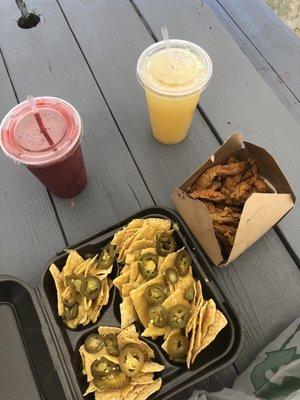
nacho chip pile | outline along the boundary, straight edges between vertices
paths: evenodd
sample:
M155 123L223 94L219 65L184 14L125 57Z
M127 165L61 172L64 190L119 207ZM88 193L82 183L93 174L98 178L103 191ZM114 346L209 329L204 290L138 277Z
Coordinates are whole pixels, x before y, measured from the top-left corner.
M139 271L139 264L138 259L143 254L157 254L155 246L156 240L156 236L161 233L168 232L171 230L171 221L157 218L150 218L146 219L134 219L124 228L115 234L111 244L115 246L115 252L118 256L117 261L126 263L118 277L112 282L120 291L123 300L120 305L121 321L121 327L124 328L138 320L138 316L136 312L130 295L131 291L137 288L147 281ZM158 263L160 264L165 259L159 256Z
M99 257L97 253L93 258L83 259L74 249L70 251L65 265L60 272L54 263L49 268L55 282L57 293L58 314L62 317L65 324L70 328L74 329L81 325L86 325L91 322L96 322L102 307L108 303L109 297L109 291L112 284L106 277L112 272L113 265L105 269L101 269L99 263Z
M202 294L201 284L193 278L191 264L191 256L184 248L178 249L173 234L170 220L150 218L134 220L114 236L112 243L116 246L116 254L118 254L118 261L124 264L119 276L112 282L120 291L122 298L122 302L120 306L121 316L121 327L123 328L139 320L145 328L141 336L150 337L155 340L162 335L165 340L162 347L168 354L170 359L176 362L186 362L188 367L193 363L197 355L212 342L227 323L226 319L222 313L216 309L216 305L212 299L205 301Z
M83 365L83 373L86 377L89 385L84 395L94 392L96 400L142 400L146 399L153 393L160 389L162 382L161 378L154 379L154 373L163 371L164 366L152 361L154 354L153 350L144 342L140 340L133 324L125 329L101 326L98 330L98 334L92 334L87 337L84 343L79 350ZM113 340L115 344L113 348L111 344Z

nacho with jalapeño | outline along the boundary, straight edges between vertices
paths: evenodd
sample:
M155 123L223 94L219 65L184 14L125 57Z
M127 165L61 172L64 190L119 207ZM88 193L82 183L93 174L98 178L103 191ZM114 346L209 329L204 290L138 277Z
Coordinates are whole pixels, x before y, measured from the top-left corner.
M202 290L200 281L194 278L192 270L192 257L186 249L178 247L175 238L174 231L179 228L172 225L171 220L159 218L149 218L145 219L134 219L125 227L115 234L111 244L115 246L117 260L122 267L119 275L113 282L120 292L122 299L120 307L122 330L136 321L140 321L144 328L141 336L154 338L164 337L163 349L172 361L186 364L189 369L198 354L214 341L219 332L226 326L227 320L221 311L217 310L214 300L203 298Z
M80 354L83 366L83 373L86 377L88 383L88 387L84 396L90 393L94 393L96 400L104 399L109 400L117 399L120 400L145 400L152 394L160 389L162 382L161 378L154 379L154 374L163 370L164 366L152 361L154 354L153 350L144 342L140 340L133 324L122 330L120 328L100 326L97 332L89 334L79 349Z
M84 259L74 250L67 250L68 256L65 264L61 271L57 268L56 264L52 264L49 269L55 282L57 293L58 314L61 316L64 322L69 328L74 329L81 325L86 325L97 320L102 307L108 303L109 297L109 291L112 285L111 281L107 277L112 272L114 257L114 251L113 246L109 243L100 253L91 258Z

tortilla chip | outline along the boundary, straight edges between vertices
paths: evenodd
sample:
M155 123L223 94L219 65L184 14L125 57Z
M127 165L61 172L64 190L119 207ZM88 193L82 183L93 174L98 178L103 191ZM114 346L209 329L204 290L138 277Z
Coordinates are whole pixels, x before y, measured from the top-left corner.
M196 332L199 313L201 308L204 301L203 298L201 285L199 281L197 281L196 284L196 303L194 313L188 322L188 325L191 326L191 329L188 328L188 332L192 331L190 340L190 344L188 352L186 358L187 367L190 368L191 363L192 351L193 351ZM187 335L187 327L185 331L186 333L186 337Z
M124 243L120 249L117 261L122 261L124 258L125 252L130 246L134 240L138 233L138 230L134 235L128 238Z
M126 253L125 258L125 265L130 265L131 267L131 265L135 260L135 254L131 253Z
M118 335L122 330L121 328L117 327L103 326L99 326L98 331L100 335L106 335L112 333L112 334L116 334Z
M73 269L72 274L68 273L65 273L65 276L70 275L84 275L87 268L94 264L94 260L92 263L92 258L87 258L80 263ZM64 266L64 268L63 271L65 268Z
M174 267L175 257L176 259L177 252L176 252L168 254L165 258L164 257L161 263L158 268L159 274L163 274L167 268Z
M131 263L129 264L125 264L121 270L120 269L119 275L122 275L128 272L130 272L131 268Z
M90 310L88 309L92 306L93 300L91 299L89 299L85 297L83 298L83 302L84 310L86 311ZM102 292L102 291L101 289L99 296L97 297L100 297Z
M143 400L147 399L150 395L154 393L160 389L162 384L162 380L160 377L151 383L141 390L138 395L135 399L136 400Z
M92 322L96 322L97 319L100 313L102 306L107 304L109 300L109 292L111 285L111 281L109 281L106 277L102 282L102 289L99 295L96 299L93 300L92 305L89 310L89 316L92 321Z
M189 308L190 308L190 305L188 301L184 298L184 294L182 290L179 288L178 288L162 303L163 307L168 311L170 309L174 306L180 304L182 304Z
M170 327L166 327L160 328L155 326L151 324L149 324L146 329L142 332L142 336L145 337L150 337L154 340L161 336L168 337L166 336L170 333L171 329Z
M121 398L125 400L126 399L128 394L129 394L133 387L133 386L134 385L130 384L125 387L120 389ZM103 400L102 398L101 400Z
M150 247L154 244L154 240L148 240L143 238L143 239L138 240L134 240L130 246L124 253L125 257L128 254L133 254L135 258L135 260L138 258L141 253L142 249Z
M115 234L111 243L112 245L116 246L116 249L120 248L123 246L127 239L134 236L138 231L138 229L137 228L129 229L126 228L119 231Z
M192 330L190 341L190 344L189 349L187 354L186 359L187 368L189 369L191 364L192 351L193 349L195 337L196 331L196 323L198 315L199 314L197 314L193 321Z
M101 301L101 305L106 305L108 303L109 299L109 290L111 286L110 284L110 287L107 279L104 279L102 282L102 288L103 296Z
M121 329L125 328L136 321L138 317L131 299L129 296L123 298L123 302L120 304L121 324Z
M146 254L157 254L156 248L155 247L151 247L149 248L145 248L141 250L141 255Z
M166 232L170 230L171 228L171 220L167 219L157 218L148 218L147 220L147 224L151 226L154 229L159 232Z
M116 286L120 291L124 284L129 282L130 274L130 272L129 271L120 275L116 278L113 281L114 286Z
M213 299L209 299L207 304L207 308L206 309L205 314L202 325L201 332L201 338L203 338L206 334L209 326L214 322L216 315L216 310L217 312L216 305Z
M136 281L139 275L139 265L138 261L133 262L130 266L131 267L130 270L130 281L129 279L130 283L132 281Z
M81 356L84 360L84 366L85 374L87 377L87 381L90 382L93 380L93 376L91 372L91 365L94 361L94 360L103 356L104 356L105 352L105 348L100 349L99 351L93 354L87 352L82 344L79 349Z
M193 323L198 302L202 299L202 295L200 283L199 281L197 282L194 281L194 288L195 294L193 302L191 305L191 316L185 328L185 331L186 337L190 331L191 331Z
M131 289L130 295L138 316L141 322L145 328L147 327L148 323L148 313L149 305L147 300L145 299L144 294L146 288L151 285L157 283L162 284L164 283L164 279L162 276L158 276L148 281L136 289L132 290Z
M89 395L87 394L91 393L95 392L97 388L96 387L93 382L89 382L89 385L87 389L83 395L84 396Z
M111 390L96 390L95 393L95 400L120 400L124 399L124 396L122 394L122 389L113 389ZM129 387L131 391L131 386L129 385L125 388Z
M160 372L166 368L162 365L158 363L151 361L149 361L145 363L141 371L141 372L145 373L150 372Z
M143 373L139 374L136 376L132 378L131 383L134 384L139 384L139 385L143 384L148 384L152 382L153 380L153 373L149 372L150 373Z
M58 315L61 316L62 316L64 309L64 305L61 297L61 293L62 293L64 289L64 285L62 280L60 276L60 272L58 268L57 268L55 264L51 264L49 270L54 280L56 288L57 294L57 299Z
M196 319L196 331L195 338L192 350L191 363L193 363L197 354L197 353L200 348L201 338L201 334L202 326L205 314L206 314L208 303L206 300L199 311L198 318L198 322Z
M66 320L65 322L68 327L72 329L76 329L79 323L81 323L84 325L88 324L89 322L89 320L87 314L85 310L84 301L83 297L80 297L79 300L78 310L78 314L76 318L72 320Z
M127 297L129 296L131 291L139 287L140 286L138 282L136 281L137 282L132 282L126 283L122 286L121 291L123 298Z
M167 335L166 339L162 345L161 348L168 353L168 346L169 342L172 338L173 336L178 334L179 332L180 334L180 329L174 329Z
M180 288L174 291L162 304L166 311L170 310L174 305L182 304L190 308L190 304L184 299L184 294ZM162 336L167 337L171 330L171 328L167 326L162 328L157 327L151 324L147 324L145 329L142 334L142 336L147 337L151 337L155 340L158 336ZM147 309L143 310L145 313L148 322L148 318L147 316L149 305L147 305ZM163 276L159 276L146 283L153 281L155 284L154 280L158 278ZM145 321L146 323L146 318Z
M126 250L132 242L134 238L135 237L132 237L128 239L127 240L120 250L118 255L117 262L120 262L125 263L125 252ZM128 243L126 246L127 241ZM132 262L132 261L133 260L129 261ZM116 253L117 255L117 252Z
M131 250L134 245L134 244L136 241L145 240L154 241L156 237L157 233L157 231L148 224L147 220L145 220L145 223L142 228L140 228L138 233L135 238L133 243L132 244L128 249L129 250ZM149 246L147 247L151 247L153 246Z
M133 326L133 324L122 330L122 332L118 335L117 339L119 348L125 347L124 346L128 343L134 343L139 345L144 351L148 356L150 358L154 358L155 354L151 347L146 343L144 341L140 340L134 324Z
M218 334L227 324L227 320L226 318L221 311L217 310L216 312L215 321L208 328L207 333L201 342L201 347L198 353L198 354L205 348L215 339Z
M126 254L133 254L136 259L139 255L141 250L146 247L145 242L141 243L141 240L145 241L149 241L148 247L153 247L157 233L161 232L165 232L169 230L171 226L171 222L172 221L158 218L150 218L146 219L135 219L130 222L127 226L120 231L115 234L113 239L112 244L116 246L116 253L118 253L118 261L122 261ZM132 256L130 256L130 262L132 262Z
M190 273L184 277L180 277L180 279L178 280L174 286L175 286L175 289L179 289L184 292L185 289L192 285L194 285L194 281L195 282L192 274L190 270Z
M139 219L134 219L128 223L127 227L124 229L137 229L142 228L142 227L145 223L146 220L141 218Z
M92 268L90 273L91 275L95 275L99 278L98 279L102 280L106 278L112 271L113 269L113 264L110 268L101 270L102 269L96 268L93 270Z
M136 400L138 395L142 390L148 386L147 384L143 385L136 385L132 386L132 387L131 391L127 394L126 399L127 400Z
M67 276L75 274L74 273L74 271L77 266L85 260L80 256L78 252L74 250L68 250L69 254L67 258L66 263L62 271L63 276Z
M108 360L114 363L115 364L119 365L120 364L119 359L117 356L113 356L113 355L106 353L102 356L104 357Z
M84 273L85 276L91 275L91 271L96 267L97 267L97 263L96 261L98 257L98 254L96 254L93 258L92 257L88 263L87 264ZM79 265L75 270L76 272L74 273L77 273L77 268L79 268Z
M139 344L143 349L144 351L148 356L148 358L154 358L155 356L155 354L152 348L145 342L141 340L140 339ZM150 370L149 372L151 372Z
M139 338L134 325L133 324L123 329L122 329L117 338L119 348L125 347L124 346L128 340L129 339L136 341L134 342L139 342Z

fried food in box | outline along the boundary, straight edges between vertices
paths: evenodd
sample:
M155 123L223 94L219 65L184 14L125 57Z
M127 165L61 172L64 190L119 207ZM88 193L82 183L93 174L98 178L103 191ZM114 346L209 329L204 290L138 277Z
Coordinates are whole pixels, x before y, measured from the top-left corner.
M224 165L218 164L209 168L201 175L197 179L188 192L190 197L201 200L206 207L210 215L217 239L222 250L224 258L227 258L234 243L236 232L240 219L244 204L249 197L254 193L268 193L271 191L265 180L259 175L257 165L250 159L244 161L240 161L235 157L231 156Z

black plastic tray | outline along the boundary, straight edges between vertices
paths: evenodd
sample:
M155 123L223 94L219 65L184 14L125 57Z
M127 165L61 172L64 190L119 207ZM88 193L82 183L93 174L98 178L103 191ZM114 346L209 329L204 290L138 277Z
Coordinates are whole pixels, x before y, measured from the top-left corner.
M117 288L111 287L109 304L103 308L97 323L75 330L68 329L57 314L57 301L55 285L48 267L52 261L61 269L65 263L67 255L63 250L48 263L40 286L34 290L15 278L4 276L0 277L0 318L2 312L0 335L2 355L0 351L0 364L4 365L5 359L11 357L12 363L18 360L32 378L28 384L32 389L32 400L35 400L34 393L39 393L41 398L48 400L80 399L87 386L86 381L81 372L82 368L78 349L88 334L97 330L98 325L120 326L120 314L119 310L120 298ZM197 242L181 218L174 212L166 208L154 207L142 211L121 222L70 247L75 249L84 257L97 253L113 236L121 228L134 218L142 218L153 217L168 218L179 225L179 230L175 233L178 246L184 245L192 255L194 276L201 280L204 298L213 298L217 305L227 318L228 324L217 337L215 341L203 351L189 371L185 366L170 362L167 356L161 349L159 340L144 339L156 351L156 359L166 367L162 374L163 385L160 391L152 396L151 399L167 400L215 373L233 362L241 349L243 341L242 329L238 318L227 299L222 294L209 272L210 263ZM23 349L19 348L11 341L14 349L4 348L2 338L5 327L5 318L10 318L14 315L15 323L9 322ZM16 399L20 389L14 382L15 377L8 374L2 381L0 372L1 395L7 392L6 400ZM116 277L119 271L119 266L115 264L111 278ZM20 356L25 350L30 363ZM93 394L86 396L87 400L93 399ZM7 307L12 310L13 314L9 313ZM9 398L10 392L15 394Z

